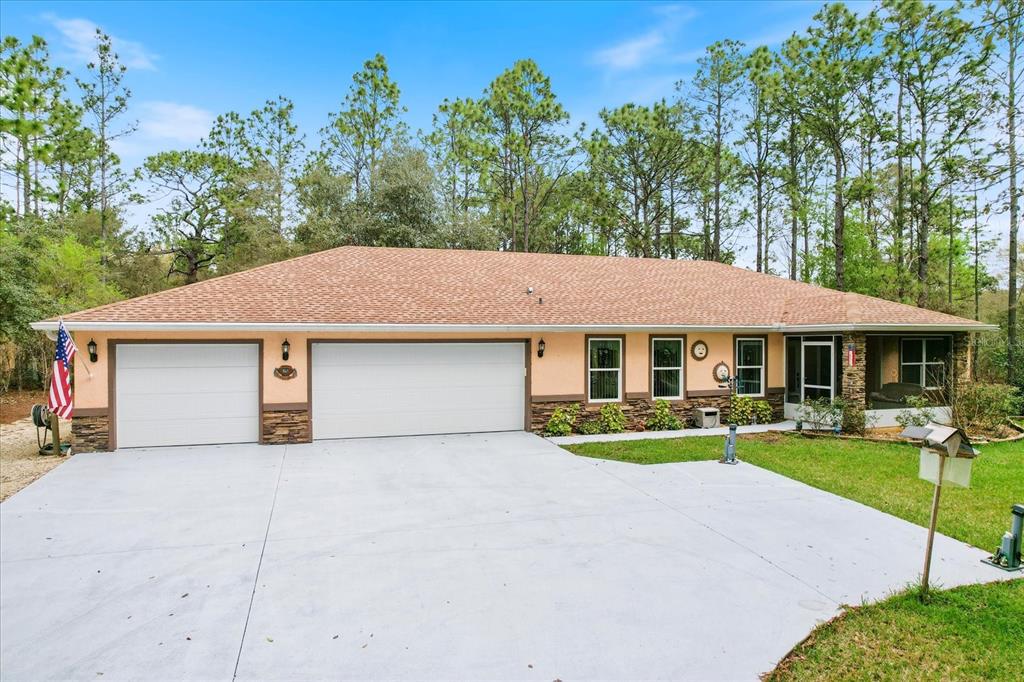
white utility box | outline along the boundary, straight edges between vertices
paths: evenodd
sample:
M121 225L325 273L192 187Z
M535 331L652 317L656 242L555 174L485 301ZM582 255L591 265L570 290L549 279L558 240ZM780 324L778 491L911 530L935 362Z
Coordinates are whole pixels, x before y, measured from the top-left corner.
M693 420L697 428L705 429L718 427L720 424L720 414L718 408L708 407L696 407L693 411Z

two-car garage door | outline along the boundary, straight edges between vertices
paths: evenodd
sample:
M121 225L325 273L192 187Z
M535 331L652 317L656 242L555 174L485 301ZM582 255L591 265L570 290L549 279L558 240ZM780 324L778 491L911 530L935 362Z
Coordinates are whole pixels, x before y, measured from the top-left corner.
M519 430L524 428L525 392L525 345L521 342L499 343L482 342L478 343L314 343L312 347L312 406L314 439L331 438Z
M524 428L525 392L525 347L522 342L436 343L313 343L311 369L313 435L314 439L517 430ZM116 447L126 447L255 442L259 440L259 346L255 343L129 343L117 345L115 389Z

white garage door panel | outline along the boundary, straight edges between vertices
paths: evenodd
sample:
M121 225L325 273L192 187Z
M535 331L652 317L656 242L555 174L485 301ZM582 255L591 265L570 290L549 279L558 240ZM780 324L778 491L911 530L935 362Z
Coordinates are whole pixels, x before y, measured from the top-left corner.
M259 397L258 346L254 344L121 344L116 349L116 422L118 447L133 447L250 442L258 441Z
M253 394L258 394L258 383L250 376L254 371L254 367L242 368L237 367L227 368L206 367L202 368L183 367L175 369L158 369L152 370L140 369L118 370L118 387L135 396L154 395L178 396L196 398L202 395L234 395L250 386ZM201 376L203 391L197 395L196 388L197 376Z
M523 343L325 343L313 345L313 438L326 438L515 430L523 429L525 396L524 379L525 356Z

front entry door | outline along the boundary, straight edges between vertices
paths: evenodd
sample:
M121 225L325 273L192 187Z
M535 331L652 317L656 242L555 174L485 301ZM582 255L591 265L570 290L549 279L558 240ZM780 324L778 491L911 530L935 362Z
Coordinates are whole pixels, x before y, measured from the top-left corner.
M830 400L834 399L834 360L833 356L834 346L833 342L819 341L804 341L802 345L803 389L802 400L812 400L822 398Z

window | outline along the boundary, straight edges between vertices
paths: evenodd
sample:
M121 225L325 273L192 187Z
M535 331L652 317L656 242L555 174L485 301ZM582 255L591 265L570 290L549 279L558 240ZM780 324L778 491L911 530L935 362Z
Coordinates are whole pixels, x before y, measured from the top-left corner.
M929 339L901 339L901 363L900 368L901 382L920 385L927 390L941 389L945 387L946 381L946 367L947 345L946 339L939 338Z
M622 368L622 340L618 338L590 338L588 342L588 401L593 402L614 402L621 400Z
M652 397L656 399L681 399L683 395L683 357L685 346L684 340L679 338L651 338L651 362L652 372L651 383Z
M736 375L737 383L736 392L740 395L747 395L760 396L764 395L764 360L765 354L764 339L756 338L737 338L736 343Z

